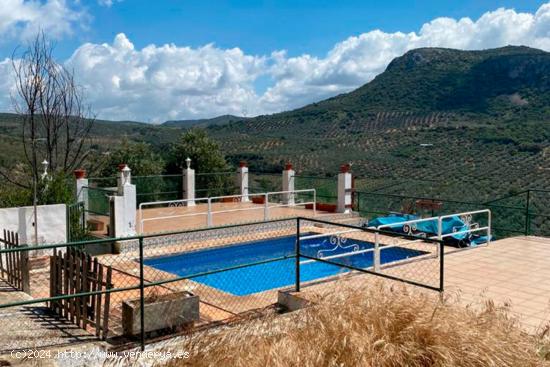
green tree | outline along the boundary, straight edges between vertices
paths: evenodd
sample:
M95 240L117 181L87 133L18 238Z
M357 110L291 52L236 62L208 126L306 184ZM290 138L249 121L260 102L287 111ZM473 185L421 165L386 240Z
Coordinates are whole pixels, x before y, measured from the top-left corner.
M73 202L75 197L73 180L71 175L58 171L48 172L47 176L40 176L37 182L36 199L36 205L43 205L63 203L69 204ZM8 183L0 179L0 207L9 207L28 206L33 204L33 190ZM27 166L21 165L22 171L13 173L15 175L30 175ZM16 167L13 171L17 171Z
M29 205L33 201L32 192L28 189L17 186L0 179L0 207L13 207L24 206Z
M115 176L118 171L118 165L122 163L126 164L131 168L133 176L138 176L159 175L163 173L165 167L165 163L161 156L153 151L150 145L145 143L141 143L131 142L124 138L119 148L110 153L108 158L100 174L101 177L110 177Z
M38 203L44 205L62 203L72 203L75 197L74 186L71 177L61 172L56 172L39 181L38 190Z
M183 134L178 142L172 146L168 167L168 171L172 173L181 173L182 169L186 168L186 159L191 158L191 168L195 169L196 173L196 188L197 196L203 196L224 195L236 193L235 177L219 146L214 140L210 139L205 130L196 128L190 130Z
M179 173L184 168L186 168L186 159L191 158L191 168L195 169L197 173L223 172L228 170L229 166L217 143L208 136L205 130L196 128L190 130L183 134L178 142L174 144L171 150L171 155L169 163L169 170L175 173Z
M167 177L162 176L165 166L165 162L160 155L153 151L152 147L148 144L141 142L132 142L124 138L119 148L110 153L108 160L101 172L101 177L114 177L117 173L119 164L123 163L128 165L132 171L132 183L136 185L136 189L138 194L138 202L171 199L174 197L165 197L163 193L176 191L180 191L181 183L173 180Z

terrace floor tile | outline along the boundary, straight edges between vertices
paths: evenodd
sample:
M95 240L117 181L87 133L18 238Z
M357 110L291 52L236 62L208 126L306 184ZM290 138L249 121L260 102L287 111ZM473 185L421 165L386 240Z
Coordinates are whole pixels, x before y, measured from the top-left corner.
M550 267L548 263L550 252L550 239L537 237L515 237L492 242L487 246L449 253L445 256L445 281L446 291L455 292L460 289L462 301L473 302L481 302L485 299L492 299L496 302L509 303L513 314L518 315L522 324L531 331L550 319Z

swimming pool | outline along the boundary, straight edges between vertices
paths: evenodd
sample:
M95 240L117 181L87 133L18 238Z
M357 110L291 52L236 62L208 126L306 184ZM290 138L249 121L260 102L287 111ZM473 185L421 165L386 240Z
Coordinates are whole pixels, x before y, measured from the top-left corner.
M284 236L215 248L145 259L144 264L160 270L175 274L183 277L203 273L240 266L242 267L221 272L193 277L193 280L238 296L242 296L291 285L295 283L295 258L291 257L295 254L295 246L296 236ZM348 239L343 246L337 246L331 242L331 236L324 236L316 238L300 240L300 252L307 256L318 257L320 250L323 257L352 251L349 246L355 246L355 249L362 250L375 247L373 243L358 240ZM348 269L335 265L318 262L311 262L300 265L300 278L303 283L349 271ZM381 264L397 261L421 255L426 252L397 247L380 251L381 257ZM373 251L339 258L331 261L359 268L367 268L373 266ZM289 258L270 261L285 256ZM259 264L253 264L261 261L269 261ZM301 236L309 235L313 233L307 233Z

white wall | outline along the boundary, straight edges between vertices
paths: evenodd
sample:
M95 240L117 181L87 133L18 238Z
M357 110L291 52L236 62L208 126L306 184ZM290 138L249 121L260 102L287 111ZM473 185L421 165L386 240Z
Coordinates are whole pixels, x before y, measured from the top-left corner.
M122 196L114 196L114 211L115 209L114 217L115 221L114 230L114 237L127 237L136 235L136 186L131 184L126 184L122 186Z
M53 205L43 205L37 207L38 223L38 243L45 244L63 243L67 241L67 229L66 204L55 204ZM3 230L16 231L19 235L20 243L25 244L34 244L34 214L32 205L27 207L9 208L0 208L0 236L3 236Z

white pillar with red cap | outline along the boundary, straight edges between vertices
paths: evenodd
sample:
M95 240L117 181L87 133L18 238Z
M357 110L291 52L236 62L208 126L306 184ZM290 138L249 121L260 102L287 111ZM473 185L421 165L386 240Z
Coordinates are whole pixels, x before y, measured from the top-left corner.
M295 193L294 195L295 187L295 172L291 163L287 163L283 171L282 176L282 191L285 192L282 196L282 200L283 204L288 205L295 205Z
M237 184L239 188L240 192L242 196L241 201L244 202L249 202L249 175L248 177L249 170L245 161L241 161L238 168L237 173L237 180L238 180Z
M352 179L351 168L350 164L345 164L340 167L340 172L338 175L338 194L337 211L340 213L350 213L352 209Z
M114 202L114 213L110 213L114 216L114 225L113 232L114 236L119 238L122 237L132 236L136 234L136 207L137 203L136 190L136 186L131 183L131 170L125 163L123 168L119 168L124 165L119 165L118 195L110 197Z
M89 205L88 192L87 188L89 183L88 179L86 176L86 171L83 169L78 169L74 171L74 175L76 180L76 190L77 202L82 202L84 206L84 219L86 224L88 218L88 213Z

